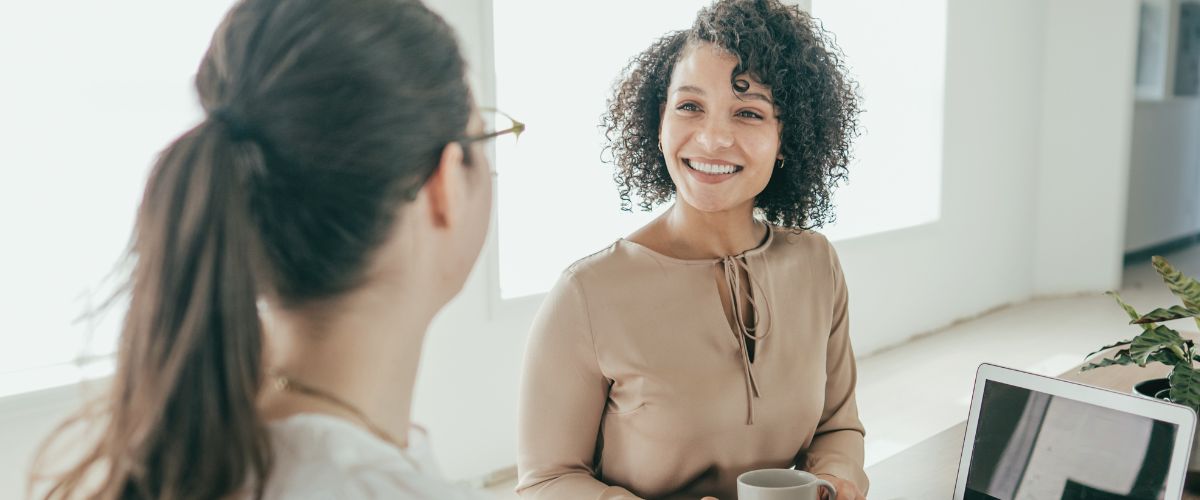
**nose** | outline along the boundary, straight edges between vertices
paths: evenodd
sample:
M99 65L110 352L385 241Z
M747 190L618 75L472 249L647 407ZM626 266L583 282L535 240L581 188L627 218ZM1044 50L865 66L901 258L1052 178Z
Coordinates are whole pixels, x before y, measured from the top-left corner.
M729 122L721 117L712 115L708 115L705 119L700 129L696 135L696 140L699 145L711 151L726 149L732 147L734 142L734 136Z

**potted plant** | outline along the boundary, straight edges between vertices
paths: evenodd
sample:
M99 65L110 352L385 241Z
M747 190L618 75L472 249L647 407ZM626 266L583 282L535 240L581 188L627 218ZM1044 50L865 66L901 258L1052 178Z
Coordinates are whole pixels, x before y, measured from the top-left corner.
M1083 371L1115 365L1126 365L1135 364L1143 368L1150 363L1159 363L1172 367L1166 379L1153 379L1137 384L1137 391L1146 396L1159 398L1190 407L1200 414L1200 374L1195 365L1200 356L1193 341L1186 339L1177 331L1159 323L1188 318L1192 318L1200 328L1200 282L1181 273L1160 256L1153 256L1152 265L1174 295L1181 300L1182 305L1174 305L1167 308L1157 308L1142 316L1115 292L1108 292L1129 315L1131 323L1141 328L1141 333L1132 338L1106 346L1088 355L1088 359L1098 353L1119 347L1120 349L1097 361L1088 363L1081 367ZM1189 470L1200 471L1200 449L1194 443Z

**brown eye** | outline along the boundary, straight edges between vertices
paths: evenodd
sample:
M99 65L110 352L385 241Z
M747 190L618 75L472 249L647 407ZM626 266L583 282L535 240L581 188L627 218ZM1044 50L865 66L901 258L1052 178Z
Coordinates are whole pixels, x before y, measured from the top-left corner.
M742 110L737 113L738 118L739 117L752 119L759 120L763 119L762 115L752 111L746 110Z
M700 111L700 107L693 103L689 102L684 103L679 105L676 109L682 111L695 112Z

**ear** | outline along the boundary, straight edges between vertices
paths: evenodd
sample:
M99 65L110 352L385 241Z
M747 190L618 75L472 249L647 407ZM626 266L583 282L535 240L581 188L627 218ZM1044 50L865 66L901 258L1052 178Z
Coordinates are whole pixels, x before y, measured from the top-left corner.
M438 228L446 228L456 223L464 202L464 185L466 180L462 166L464 154L461 144L457 142L451 142L444 147L437 167L423 188L426 194L432 219L433 225Z

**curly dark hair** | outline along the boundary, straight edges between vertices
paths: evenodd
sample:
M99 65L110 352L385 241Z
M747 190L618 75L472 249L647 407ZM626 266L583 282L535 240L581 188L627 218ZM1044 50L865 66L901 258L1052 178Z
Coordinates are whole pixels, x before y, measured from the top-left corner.
M636 204L645 211L672 199L676 191L658 144L661 119L674 66L689 47L708 42L737 57L738 62L731 76L731 85L737 93L746 89L736 81L739 75L748 75L770 88L782 127L780 141L786 168L776 170L764 190L756 197L755 205L770 223L798 230L815 228L834 220L831 194L838 184L847 179L847 165L851 158L851 142L858 134L859 97L856 83L848 77L841 50L835 44L834 37L806 12L776 0L721 0L700 11L692 28L667 34L633 59L622 73L602 122L606 137L605 160L614 164L622 210L632 211L634 195L641 200Z

